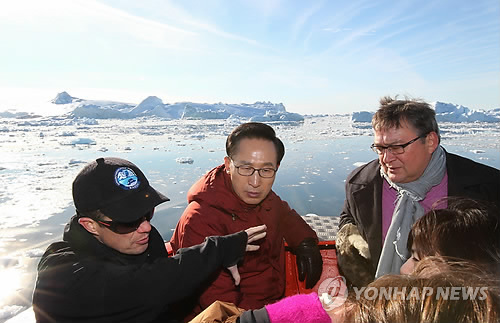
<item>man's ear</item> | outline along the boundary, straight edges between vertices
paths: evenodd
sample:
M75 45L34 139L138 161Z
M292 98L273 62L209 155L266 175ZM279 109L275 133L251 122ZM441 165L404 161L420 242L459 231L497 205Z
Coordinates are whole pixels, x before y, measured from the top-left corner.
M438 146L439 144L439 138L436 132L432 131L427 135L425 144L426 144L430 153L433 153Z
M224 157L225 170L229 175L230 171L230 166L231 160L227 155L226 157Z
M82 217L78 219L79 224L83 227L90 233L94 235L99 235L98 230L96 230L96 228L98 225L98 223L94 220L90 218L86 217Z

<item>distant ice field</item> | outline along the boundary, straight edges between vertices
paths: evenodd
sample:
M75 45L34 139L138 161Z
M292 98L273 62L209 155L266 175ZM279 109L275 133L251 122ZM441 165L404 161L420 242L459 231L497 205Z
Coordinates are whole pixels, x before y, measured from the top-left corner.
M30 303L37 261L49 243L61 239L64 225L73 214L71 183L85 163L99 157L114 156L131 160L144 171L152 186L172 199L158 207L152 222L167 240L171 237L172 230L186 205L186 194L189 187L207 171L223 162L225 141L232 129L245 120L234 119L222 120L164 120L152 118L121 120L66 119L68 118L0 119L0 172L3 184L0 189L0 284L7 275L17 275L17 280L11 279L11 285L3 287L0 293L0 322L15 314ZM373 140L370 123L352 123L349 115L307 117L303 123L271 123L278 135L285 142L286 152L272 189L301 214L314 213L321 215L339 216L344 198L344 179L354 168L377 157L369 148ZM444 123L440 125L442 132L442 145L449 151L500 169L500 123Z

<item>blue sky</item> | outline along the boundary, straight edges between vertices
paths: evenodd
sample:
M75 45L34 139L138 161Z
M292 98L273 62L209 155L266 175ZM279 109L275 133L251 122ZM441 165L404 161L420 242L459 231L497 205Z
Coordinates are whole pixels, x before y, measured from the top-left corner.
M499 0L379 1L375 0L349 1L332 0L318 1L242 0L171 1L163 0L31 0L0 1L0 99L21 94L27 98L42 94L50 98L64 89L74 96L89 99L107 99L137 103L149 95L159 96L166 104L184 100L203 103L252 103L256 101L282 102L288 111L302 113L340 113L375 109L381 96L398 94L465 105L474 109L500 108L500 4Z

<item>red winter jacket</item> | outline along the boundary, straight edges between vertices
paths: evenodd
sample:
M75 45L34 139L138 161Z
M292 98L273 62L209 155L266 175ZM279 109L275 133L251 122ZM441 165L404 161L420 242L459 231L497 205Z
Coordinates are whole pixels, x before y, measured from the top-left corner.
M258 225L267 224L267 235L260 244L260 250L253 252L247 252L243 261L238 266L241 277L241 284L237 288L230 274L226 269L220 269L216 276L202 291L193 314L197 314L216 300L231 302L244 309L258 309L283 297L285 286L284 240L293 248L309 237L317 238L316 234L302 218L272 191L259 205L250 205L245 203L234 193L230 177L224 170L224 164L213 169L192 186L187 195L189 204L180 219L170 242L175 252L180 248L187 247L203 242L206 236L221 235L233 233Z

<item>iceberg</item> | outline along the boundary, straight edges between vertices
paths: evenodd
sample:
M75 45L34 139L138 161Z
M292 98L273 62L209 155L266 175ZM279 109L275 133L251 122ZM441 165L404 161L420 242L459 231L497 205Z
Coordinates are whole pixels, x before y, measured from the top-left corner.
M352 115L352 119L351 117L352 122L371 122L373 116L373 112L363 111L359 111L361 112L354 112Z
M284 121L292 121L299 122L304 121L304 117L302 115L295 113L291 113L284 111L276 113L273 113L269 111L265 111L267 112L264 115L260 116L258 115L250 118L250 121L257 122L263 122Z
M464 123L471 122L482 122L491 123L500 122L500 108L488 110L482 110L480 109L476 110L460 105L449 103L445 103L438 101L429 103L436 113L436 120L439 122ZM364 111L352 113L351 119L353 123L371 122L374 112Z
M500 118L496 116L495 110L486 111L484 110L474 110L464 106L450 103L445 103L437 101L432 104L436 112L436 118L438 122L451 122L455 123L472 122L500 122Z
M77 106L70 114L77 118L109 119L125 119L132 118L135 116L129 114L131 107L130 105L122 103L110 102L104 102L100 104L96 103L85 103Z
M67 104L80 101L82 100L71 96L65 91L62 92L58 93L56 96L51 102L55 104Z
M176 162L182 164L192 164L194 163L194 159L190 157L178 157L177 159L176 157Z
M161 110L162 109L157 109L164 106L162 100L155 96L149 96L136 106L128 113L133 116L138 116L146 114L149 112L157 110Z
M149 96L137 105L126 103L110 101L83 100L71 96L66 92L62 92L51 102L55 104L61 104L74 105L74 107L68 115L74 118L109 119L130 119L138 117L156 117L166 119L200 120L217 119L232 119L245 118L254 121L270 122L273 121L283 121L300 122L304 121L304 117L300 114L287 112L282 103L276 104L269 102L262 102L258 101L252 104L243 103L239 104L228 104L219 102L214 104L186 102L179 102L171 104L165 103L159 98L155 96Z
M206 109L200 109L199 107L195 107L187 103L182 114L181 119L193 120L214 119L226 119L230 117L230 113L223 109L219 109L217 110L208 108Z

